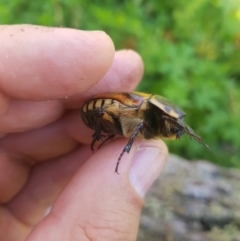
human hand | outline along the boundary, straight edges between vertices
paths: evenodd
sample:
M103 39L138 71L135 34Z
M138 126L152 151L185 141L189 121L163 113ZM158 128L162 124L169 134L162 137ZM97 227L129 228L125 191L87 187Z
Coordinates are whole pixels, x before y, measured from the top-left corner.
M135 240L136 238L144 194L162 169L166 160L167 152L165 144L161 141L145 141L135 140L130 153L123 156L119 169L120 175L115 174L114 170L117 159L128 140L120 138L110 142L94 153L89 148L93 131L86 127L80 117L80 109L85 100L98 93L105 92L123 92L132 91L141 79L143 71L142 59L135 52L123 50L115 52L111 39L103 32L91 32L60 28L51 28L26 25L0 26L1 39L0 58L0 129L1 133L0 146L0 198L1 202L0 227L0 240L10 241L65 240Z

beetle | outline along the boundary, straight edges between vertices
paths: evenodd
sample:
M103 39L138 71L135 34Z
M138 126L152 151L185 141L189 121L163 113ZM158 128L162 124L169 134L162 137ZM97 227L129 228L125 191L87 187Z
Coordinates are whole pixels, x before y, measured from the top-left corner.
M116 136L122 136L130 139L127 144L123 149L118 159L115 169L115 173L118 173L118 169L121 158L125 152L129 153L135 138L150 139L157 139L161 138L170 139L178 139L185 133L209 149L208 145L205 144L200 137L196 135L190 127L184 123L185 113L176 105L164 97L157 95L138 92L131 92L129 93L112 93L100 94L85 102L81 111L81 116L85 124L94 131L91 147L92 151L94 151L94 146L97 141L102 141L98 148L99 148L105 143Z

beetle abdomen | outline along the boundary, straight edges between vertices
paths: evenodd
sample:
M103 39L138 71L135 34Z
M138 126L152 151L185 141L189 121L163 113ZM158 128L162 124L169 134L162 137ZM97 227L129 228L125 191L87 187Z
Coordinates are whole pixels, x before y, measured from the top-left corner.
M96 125L97 127L99 124L99 128L105 133L122 135L122 130L121 125L119 121L119 116L114 114L117 111L118 114L119 102L112 99L94 99L89 101L83 106L82 111L82 118L86 125L92 129L96 129Z
M110 105L114 103L114 100L112 99L93 99L95 100L91 100L86 103L85 104L83 107L83 112L86 112L91 111L95 109L102 108L105 106L106 106Z

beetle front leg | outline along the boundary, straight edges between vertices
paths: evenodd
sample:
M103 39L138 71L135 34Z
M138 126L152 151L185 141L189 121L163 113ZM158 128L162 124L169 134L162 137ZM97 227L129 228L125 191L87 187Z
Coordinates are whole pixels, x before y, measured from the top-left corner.
M138 135L139 131L142 131L143 127L144 129L145 123L143 122L141 123L139 123L134 130L127 144L124 148L118 159L118 161L115 168L115 173L119 174L118 171L118 167L120 163L120 161L122 157L125 152L129 153L131 149L133 142L137 135Z

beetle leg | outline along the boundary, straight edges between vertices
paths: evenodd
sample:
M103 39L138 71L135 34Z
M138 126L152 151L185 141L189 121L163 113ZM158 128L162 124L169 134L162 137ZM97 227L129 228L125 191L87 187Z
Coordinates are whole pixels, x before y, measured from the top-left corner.
M122 157L125 152L129 153L132 146L134 140L138 134L140 130L141 131L144 127L145 122L144 124L144 122L140 123L139 123L134 130L127 144L124 148L118 159L118 161L115 168L115 173L119 174L118 171L118 167L120 163L120 161Z
M92 136L93 139L91 145L91 150L94 151L94 146L97 141L101 140L103 143L104 139L101 137L105 137L105 135L102 135L101 132L101 121L102 117L104 114L104 113L100 111L98 114L98 118L97 116L95 126L95 131L93 135Z
M101 121L104 114L103 112L100 112L99 115L96 120L96 124L94 136L95 137L97 141L102 140L101 129Z

